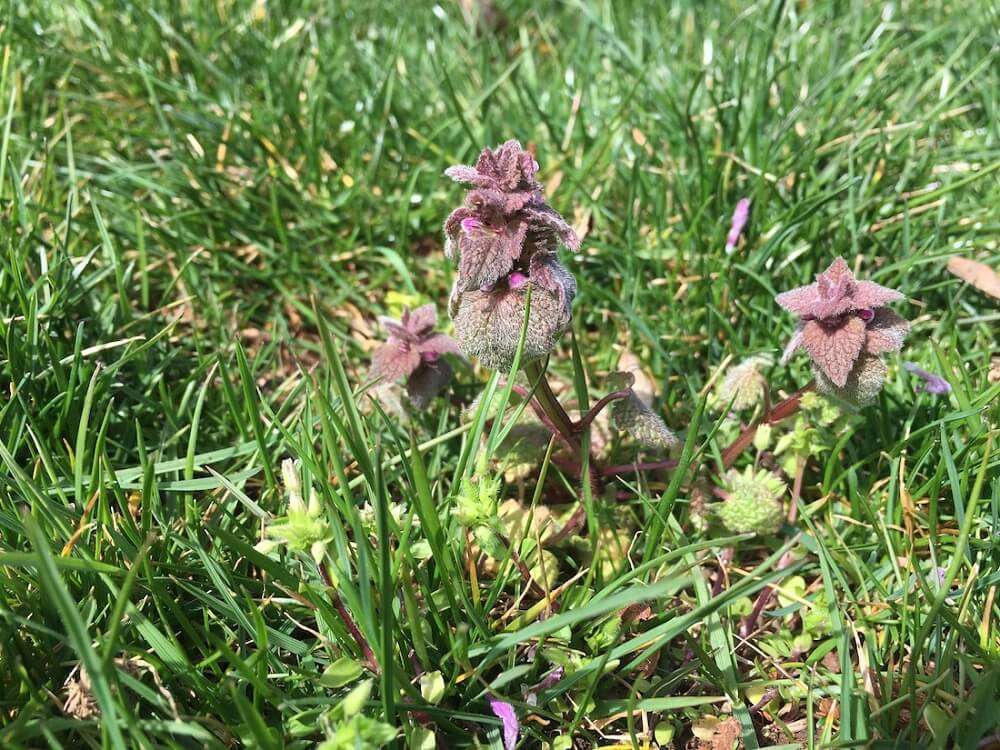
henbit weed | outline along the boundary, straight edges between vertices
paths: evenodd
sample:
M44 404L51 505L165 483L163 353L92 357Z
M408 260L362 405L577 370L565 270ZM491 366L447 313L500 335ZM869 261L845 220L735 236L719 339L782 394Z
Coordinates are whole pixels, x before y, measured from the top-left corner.
M505 742L491 700L513 707L524 747L709 743L721 735L757 744L971 747L996 734L999 501L994 301L946 272L948 257L969 255L996 266L997 168L995 10L978 6L957 13L941 4L590 2L544 9L520 2L437 7L381 2L345 6L241 0L231 3L13 3L0 26L0 382L0 745L7 747L301 747L355 740L457 748ZM452 273L440 239L441 220L456 201L440 172L512 137L534 151L545 196L583 241L560 259L577 281L572 315L548 371L551 388L456 362L452 388L404 421L369 397L367 367L380 338L374 320L447 299ZM836 257L906 296L907 360L951 383L949 395L919 392L893 356L875 404L830 426L810 400L805 357L767 372L768 392L734 419L707 384L723 360L775 355L796 322L773 305L775 292L807 283ZM603 435L600 416L579 430L582 461L566 461L560 440L533 448L538 468L499 490L518 512L500 518L498 556L467 557L464 528L451 509L484 455L491 468L532 409L523 394L559 399L572 426L600 402L624 352L635 356L653 389L653 408L684 441L678 457L631 452L627 463L590 463ZM711 489L693 473L748 466L789 473L785 527L770 538L720 530ZM325 566L304 551L254 549L288 505L280 465L298 459L301 485L314 487L329 530ZM547 556L562 509L582 508L578 526ZM736 241L732 213L743 198L753 207Z

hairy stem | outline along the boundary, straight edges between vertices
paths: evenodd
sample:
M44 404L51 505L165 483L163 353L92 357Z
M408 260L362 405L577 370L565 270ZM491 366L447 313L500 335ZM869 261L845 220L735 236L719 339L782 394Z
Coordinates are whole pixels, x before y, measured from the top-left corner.
M606 406L616 400L627 398L632 394L631 389L625 389L610 393L601 399L579 420L572 425L574 432L580 433L587 428Z

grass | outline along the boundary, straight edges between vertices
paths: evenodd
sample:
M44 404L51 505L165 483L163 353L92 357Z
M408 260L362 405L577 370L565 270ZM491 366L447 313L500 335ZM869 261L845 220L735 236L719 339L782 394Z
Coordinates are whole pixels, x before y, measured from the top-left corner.
M129 3L70 0L6 5L0 25L0 244L0 747L311 747L356 712L399 728L397 747L432 747L421 727L434 729L439 747L502 746L488 695L513 702L522 723L521 747L645 747L672 734L675 746L731 741L731 716L743 745L974 747L999 731L1000 448L997 444L996 301L947 273L951 255L998 263L997 10L990 4L820 2L501 4L496 22L478 30L457 4L251 0ZM573 329L550 364L551 373L595 401L622 351L634 352L652 376L666 421L688 439L679 470L623 475L604 498L546 459L502 494L555 517L583 501L588 518L578 537L552 550L554 605L540 604L505 551L492 567L475 565L452 509L489 429L491 456L506 422L467 408L485 388L503 403L510 392L471 365L460 367L450 396L404 421L379 412L361 392L380 315L421 300L444 306L453 270L442 256L440 224L460 195L441 171L511 136L534 146L552 204L587 230L582 252L565 259L579 282ZM950 379L950 396L920 394L896 357L878 405L814 430L795 522L773 538L738 538L697 522L698 481L713 478L737 427L704 406L706 386L726 359L780 351L794 323L773 304L773 293L808 281L837 254L909 298L898 309L915 323L903 357ZM287 503L279 465L295 456L320 499L333 534L325 569L288 550L267 557L253 548ZM741 196L754 202L746 240L730 258L723 250L730 212ZM810 378L803 358L769 372L773 390L790 393ZM748 636L739 633L749 605L770 585L779 593ZM545 689L531 688L558 666L563 676Z

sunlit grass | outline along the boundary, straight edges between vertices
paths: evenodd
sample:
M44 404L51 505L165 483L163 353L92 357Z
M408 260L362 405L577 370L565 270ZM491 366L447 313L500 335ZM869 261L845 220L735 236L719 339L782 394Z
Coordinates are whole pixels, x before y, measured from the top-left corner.
M375 679L363 713L400 729L399 747L433 727L440 747L501 746L488 695L515 704L525 747L645 746L657 725L679 747L732 715L743 744L972 746L997 730L1000 504L996 301L946 272L955 253L998 265L996 9L909 3L497 3L500 15L477 26L457 3L167 2L124 4L72 0L13 4L0 22L0 383L0 747L312 747L330 727L324 712L364 678ZM531 473L502 491L536 513L570 514L581 495L588 515L578 538L554 550L559 568L545 598L529 590L513 558L476 566L452 508L482 446L498 447L505 382L459 365L452 394L404 421L361 396L380 315L430 300L443 316L453 270L442 256L441 222L460 197L442 170L512 136L536 151L549 199L585 236L581 251L562 258L579 282L573 329L549 367L571 398L596 400L623 351L635 352L659 393L659 411L687 441L679 473L653 471L613 481L609 496L591 496L541 448ZM772 302L774 293L807 282L836 255L908 297L898 310L915 323L902 357L950 380L950 396L923 395L895 357L880 402L824 433L825 448L806 462L797 522L770 539L735 537L697 523L697 476L715 478L735 428L709 407L706 385L725 360L781 351L795 323ZM304 555L267 556L253 548L287 503L279 465L297 457L331 521L331 565L321 570ZM792 393L811 377L803 357L768 371L773 392ZM753 201L748 229L733 255L724 252L731 211L743 196ZM748 637L739 634L749 606L771 584L779 592ZM419 677L438 670L445 688L430 704ZM527 698L555 667L563 677ZM85 695L67 706L67 684Z

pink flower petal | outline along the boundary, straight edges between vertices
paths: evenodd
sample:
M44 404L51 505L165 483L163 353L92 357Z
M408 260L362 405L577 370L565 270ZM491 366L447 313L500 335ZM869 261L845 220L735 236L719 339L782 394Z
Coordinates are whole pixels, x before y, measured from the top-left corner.
M508 275L507 279L508 285L512 290L518 290L529 284L529 279L527 275L518 271L514 271Z
M921 390L925 392L937 395L943 395L949 393L952 389L950 383L945 379L939 375L929 372L910 362L905 362L902 367L925 382Z
M802 345L816 364L832 382L835 386L842 387L846 384L848 377L864 346L866 338L866 328L864 322L858 317L850 316L837 325L826 325L818 321L807 321L802 330Z
M517 718L515 710L512 704L491 697L489 700L490 707L494 714L502 721L504 745L505 750L512 750L515 748L519 734L519 722Z
M727 254L731 254L735 249L737 243L746 225L749 215L750 203L749 199L743 198L738 201L731 219L731 227L727 236L725 249Z

